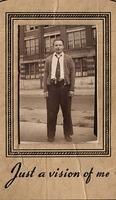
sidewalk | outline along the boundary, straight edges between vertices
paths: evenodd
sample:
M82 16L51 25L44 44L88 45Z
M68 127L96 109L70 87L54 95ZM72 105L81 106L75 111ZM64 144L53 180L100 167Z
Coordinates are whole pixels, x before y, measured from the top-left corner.
M30 109L24 108L20 110L20 118L21 116L20 127L21 141L24 142L47 142L47 113L46 109L38 108L40 109ZM82 111L84 112L78 110L78 111L73 109L72 112L72 116L74 135L72 136L73 140L72 143L78 144L80 143L84 143L90 141L94 141L96 140L96 136L94 134L94 126L93 115L93 111ZM64 138L63 129L63 122L61 109L58 114L57 124L56 131L56 139L54 143L58 143L62 144L67 143Z
M21 122L20 124L20 128L21 138L20 138L22 142L40 142L47 142L47 125L42 123L25 122ZM74 128L73 126L74 134L72 137L72 142L70 143L76 144L88 142L92 141L96 141L96 137L93 133L93 129L89 127L88 128L75 126ZM64 138L63 130L63 126L61 125L57 125L56 131L56 135L54 143L55 144L59 143L60 144L67 144L67 142Z
M36 143L38 142L42 144L47 143L47 115L45 105L45 99L43 98L43 94L44 94L42 89L36 89L38 88L34 89L26 89L20 90L20 96L21 94L20 103L20 130L21 142L32 142ZM91 88L85 88L85 84L82 89L82 87L75 88L75 95L72 101L72 118L73 124L74 134L72 137L73 140L71 144L75 144L91 142L96 141L96 137L94 134L94 90L91 86ZM57 123L56 136L54 143L55 144L67 144L67 143L64 138L63 129L63 119L61 110L60 108L58 115Z

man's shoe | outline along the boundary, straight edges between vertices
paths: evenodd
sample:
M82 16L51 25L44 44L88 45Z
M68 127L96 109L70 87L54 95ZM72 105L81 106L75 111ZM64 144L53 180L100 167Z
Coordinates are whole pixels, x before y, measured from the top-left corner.
M73 141L71 140L73 139L69 136L65 136L65 140L69 142Z
M50 137L52 138L48 138L48 142L54 142L54 137Z

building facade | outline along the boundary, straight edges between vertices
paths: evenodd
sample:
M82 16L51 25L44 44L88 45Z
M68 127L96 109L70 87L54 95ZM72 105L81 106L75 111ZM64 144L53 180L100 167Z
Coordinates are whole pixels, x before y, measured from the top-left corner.
M94 76L95 74L97 56L96 53L96 45L97 41L96 27L92 25L54 25L56 26L48 25L38 25L40 26L34 25L35 26L29 25L23 25L18 27L19 39L19 62L20 78L23 79L41 79L42 81L44 69L44 65L46 57L53 53L53 42L55 38L62 38L64 41L64 52L70 55L72 58L75 64L76 70L76 76L80 77L87 76Z

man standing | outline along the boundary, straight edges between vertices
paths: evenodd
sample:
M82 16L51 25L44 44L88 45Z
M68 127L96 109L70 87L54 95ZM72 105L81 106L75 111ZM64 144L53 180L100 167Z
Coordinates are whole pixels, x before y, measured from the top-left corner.
M54 53L46 59L44 77L44 95L46 99L47 111L47 134L48 140L49 142L53 142L55 138L56 127L57 119L57 115L59 110L59 106L61 106L61 108L63 116L63 124L64 136L66 140L66 141L70 142L72 141L72 137L71 136L73 133L72 121L71 116L71 99L74 93L75 73L75 67L72 58L68 55L63 53L64 45L64 41L61 39L55 39L53 45L54 49Z

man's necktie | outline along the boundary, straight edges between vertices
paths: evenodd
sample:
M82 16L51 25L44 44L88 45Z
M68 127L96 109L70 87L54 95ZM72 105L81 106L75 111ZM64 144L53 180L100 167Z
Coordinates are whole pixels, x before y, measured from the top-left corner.
M58 60L57 60L56 73L55 75L57 80L58 82L60 78L60 62L59 61L60 57L57 57Z

